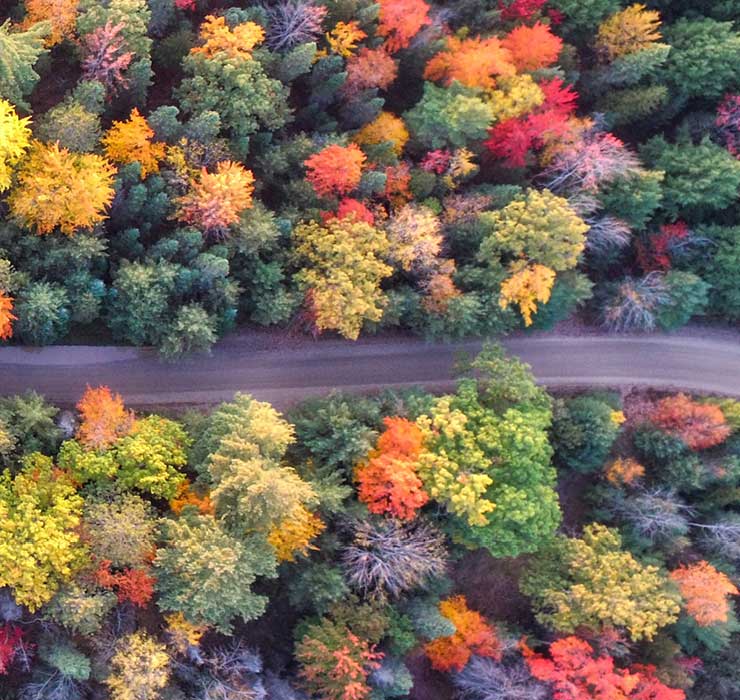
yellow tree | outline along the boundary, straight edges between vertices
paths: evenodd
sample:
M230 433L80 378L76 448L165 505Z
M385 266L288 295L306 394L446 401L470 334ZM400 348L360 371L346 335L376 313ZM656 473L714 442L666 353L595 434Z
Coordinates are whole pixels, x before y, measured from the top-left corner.
M314 323L318 331L336 330L347 338L356 339L365 321L380 321L386 301L379 283L391 274L392 268L382 260L388 252L389 243L385 233L364 222L349 217L344 219L331 219L323 226L316 222L305 223L296 227L294 255L301 267L295 278L305 293L309 292L313 303Z
M216 17L208 14L201 26L199 36L203 44L190 49L192 54L202 54L207 58L212 58L221 53L230 58L239 58L250 59L254 48L263 42L265 35L264 30L257 23L247 22L237 25L233 29L228 26L223 16Z
M410 136L402 119L388 112L382 111L377 118L363 127L355 134L353 141L359 145L375 145L388 142L394 154L399 158Z
M360 28L358 21L352 21L348 23L340 21L330 32L326 33L326 39L330 47L332 52L346 58L350 57L354 52L359 42L367 36L365 32Z
M23 226L35 229L38 234L47 234L58 228L61 232L70 235L80 228L89 228L106 218L104 213L114 197L113 182L115 170L108 160L98 155L73 153L55 143L49 145L34 141L26 158L17 172L17 183L8 200L11 212L17 221Z
M267 542L274 547L278 561L294 561L297 554L307 555L310 549L317 549L311 545L311 541L325 529L325 525L319 517L311 513L305 506L301 506L289 517L284 519L268 533Z
M512 302L517 304L524 319L525 326L530 326L532 322L532 314L537 312L537 303L548 303L555 278L555 273L552 269L540 264L523 265L515 263L509 270L513 273L501 284L501 297L499 303L502 309L506 309Z
M25 0L27 15L25 25L30 26L42 21L48 20L51 25L51 33L48 41L48 45L56 45L66 38L70 39L74 37L75 33L79 0Z
M637 3L611 16L600 25L596 40L597 51L608 61L643 50L661 39L661 34L659 30L661 22L659 12L647 9L645 5Z
M138 631L123 638L118 642L110 662L111 673L104 682L109 687L111 700L156 700L169 681L170 674L169 665L169 656L165 647L142 631Z
M127 121L115 121L103 139L104 148L109 159L118 163L124 163L138 162L141 167L141 178L143 179L150 173L159 172L159 161L165 157L165 143L153 142L154 133L146 120L135 107Z
M252 171L246 169L239 163L228 161L222 161L217 164L215 173L210 173L204 168L196 179L191 180L189 192L176 200L179 207L176 217L182 221L193 224L210 233L224 232L231 225L238 222L243 211L252 207L252 197L254 181Z
M12 170L23 158L30 144L31 131L28 126L30 118L20 118L10 102L0 99L0 193L10 188Z

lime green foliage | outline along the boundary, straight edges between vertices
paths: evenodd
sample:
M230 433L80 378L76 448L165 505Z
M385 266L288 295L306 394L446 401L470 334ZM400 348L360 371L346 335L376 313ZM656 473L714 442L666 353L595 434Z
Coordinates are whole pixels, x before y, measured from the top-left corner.
M230 633L233 618L249 621L262 615L267 605L267 597L253 593L250 587L258 576L274 577L277 573L274 551L261 536L237 539L226 533L212 517L189 514L177 520L164 521L163 530L164 546L158 550L154 563L157 576L158 604L161 610L167 612L182 612L191 623L211 625L226 634Z
M77 529L80 522L83 502L66 473L55 470L51 459L38 453L25 457L22 471L14 477L6 470L0 477L0 586L10 586L16 601L33 611L50 600L59 585L70 578L83 561L84 552Z
M541 623L559 632L570 633L582 626L597 630L610 627L624 628L633 640L652 639L659 629L675 621L680 610L680 596L662 571L655 566L643 565L630 553L623 550L621 538L617 531L595 523L585 527L582 539L558 536L551 545L536 557L521 584L521 590L532 599L537 618Z
M560 520L557 494L554 490L555 473L550 464L552 453L547 437L551 416L550 406L543 392L537 388L523 366L515 360L504 360L500 350L489 349L474 363L474 368L482 377L480 384L473 378L460 380L456 395L442 397L435 402L430 415L420 416L418 423L426 435L425 449L419 460L418 472L430 497L442 503L453 516L450 527L454 537L470 548L484 546L495 556L512 556L536 550L542 541L552 535ZM506 376L507 365L518 380L509 385Z
M480 91L455 83L449 88L439 87L430 82L425 82L423 96L416 106L404 115L404 120L414 139L430 149L448 146L460 148L466 146L469 142L484 139L494 119L494 108L480 96Z
M60 467L69 471L77 483L84 484L90 481L106 481L115 477L119 468L115 455L111 452L104 452L100 453L94 450L88 450L75 440L69 440L64 442L60 448L57 460Z
M152 415L137 421L129 434L118 441L114 447L115 458L119 465L118 480L121 485L127 488L134 488L153 495L168 499L174 497L178 487L184 480L185 476L180 470L187 462L187 452L191 439L180 424L158 416Z

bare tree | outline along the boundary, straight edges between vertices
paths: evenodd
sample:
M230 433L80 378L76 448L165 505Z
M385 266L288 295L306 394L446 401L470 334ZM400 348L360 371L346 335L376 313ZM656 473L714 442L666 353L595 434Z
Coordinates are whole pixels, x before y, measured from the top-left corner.
M548 687L533 678L525 665L520 660L513 663L500 663L488 658L473 656L463 670L453 676L453 682L457 691L455 696L461 700L545 700L551 696Z

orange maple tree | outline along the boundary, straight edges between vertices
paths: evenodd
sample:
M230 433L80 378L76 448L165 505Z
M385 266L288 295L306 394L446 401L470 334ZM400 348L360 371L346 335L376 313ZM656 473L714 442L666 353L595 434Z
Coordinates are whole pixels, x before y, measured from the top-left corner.
M107 386L92 388L88 386L77 406L82 419L76 435L77 439L87 447L93 449L105 449L130 432L135 420L133 413L125 408L122 398L119 393L113 394Z
M154 133L146 120L135 107L127 121L115 121L103 139L103 143L106 154L110 160L120 163L138 162L141 167L141 178L144 179L150 173L156 173L159 169L159 161L165 156L165 143L153 142Z
M439 81L446 85L456 81L468 87L490 89L496 86L496 77L512 77L516 72L512 55L497 37L461 39L457 37L449 37L446 48L432 57L425 67L424 79Z
M563 44L562 39L551 32L549 25L538 22L531 26L521 25L512 30L501 42L503 47L509 51L517 70L521 72L528 71L535 71L551 65L557 61Z
M27 15L23 25L28 27L42 21L50 21L51 31L48 41L48 45L56 45L66 38L74 38L79 0L25 0Z
M379 14L379 24L377 33L386 39L385 47L391 54L409 46L411 41L424 26L431 24L431 20L429 16L429 5L423 0L379 0L380 9Z
M174 513L179 515L185 507L192 506L198 509L199 513L206 515L214 515L215 509L208 493L202 495L193 490L191 482L186 479L178 487L175 497L169 503L171 509Z
M398 69L396 61L383 48L373 49L363 47L355 54L351 55L347 61L346 67L347 77L342 89L345 95L353 96L362 91L374 88L386 89L396 80Z
M588 642L577 637L571 636L553 642L549 649L549 657L535 653L523 641L520 645L531 674L537 679L553 684L553 700L685 700L684 690L670 688L662 683L655 675L655 668L651 666L635 666L630 669L615 668L613 657L606 655L594 656L594 650Z
M667 397L659 401L650 416L651 422L657 427L679 438L692 450L698 450L707 449L722 443L728 438L731 432L730 427L726 424L724 414L719 406L708 404L702 404L695 402L682 393L673 396Z
M428 502L429 498L416 471L416 465L422 448L423 434L416 424L404 418L398 417L385 417L384 422L386 428L378 440L377 449L371 453L367 462L360 465L356 470L355 477L358 483L358 496L360 501L364 502L371 513L391 515L401 520L412 520L416 515L418 510Z
M359 185L366 156L355 143L345 147L333 144L314 154L303 162L307 170L307 178L319 196L346 195Z
M502 645L494 630L477 611L469 610L465 596L459 595L440 602L439 607L440 613L454 624L456 630L455 634L445 637L441 637L430 642L424 647L434 669L441 671L462 670L473 654L498 660L502 659Z
M0 290L0 340L7 340L11 338L13 334L12 323L18 318L12 313L14 308L13 303L14 299Z
M154 593L154 586L156 579L144 568L127 568L120 572L111 572L111 562L103 559L95 573L95 582L103 588L116 592L119 602L129 601L138 607L146 607Z
M704 627L726 622L730 611L730 603L727 596L740 594L740 592L727 575L719 571L706 561L701 561L693 565L680 567L670 573L671 579L676 582L685 601L685 607L688 614L696 621L699 626Z
M176 200L179 206L177 214L178 219L195 225L209 233L222 233L232 224L238 222L242 212L252 207L252 200L254 177L251 171L246 169L239 163L231 161L222 161L217 164L215 173L210 173L204 167L197 178L191 180L189 192Z
M630 485L641 478L645 475L645 468L635 460L631 458L618 458L609 464L604 471L604 475L607 481L616 486Z

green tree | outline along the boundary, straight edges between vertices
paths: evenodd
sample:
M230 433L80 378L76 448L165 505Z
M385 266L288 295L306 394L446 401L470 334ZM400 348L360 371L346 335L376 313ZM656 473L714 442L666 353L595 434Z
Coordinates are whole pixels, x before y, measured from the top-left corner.
M33 391L29 391L22 395L0 398L0 419L13 438L18 454L23 455L39 452L46 454L54 454L62 438L62 432L57 426L54 420L60 410L47 403L42 396Z
M135 345L150 343L156 344L160 341L170 315L169 299L174 290L177 272L175 266L167 262L151 263L129 262L125 260L114 274L110 300L108 325L117 338Z
M68 295L62 287L56 284L42 281L31 283L22 289L16 300L15 309L18 320L14 327L15 334L24 342L33 345L49 345L55 343L67 334L71 314L70 312Z
M551 433L556 460L563 466L584 473L595 471L603 467L606 459L619 432L620 416L611 405L598 397L585 395L569 399L555 400Z
M0 25L0 97L24 109L29 109L29 105L25 102L25 98L33 89L40 76L33 69L39 57L45 52L44 41L49 34L51 28L49 22L41 22L34 25L26 31L14 31L9 19Z
M664 281L670 299L668 303L658 311L657 318L658 325L665 330L672 330L685 325L694 316L702 315L705 311L709 302L709 292L712 286L695 274L686 271L672 270L665 275ZM723 314L730 315L731 311L723 309Z
M662 208L670 219L683 218L694 222L730 206L737 200L740 187L740 163L726 149L711 142L707 136L698 145L682 139L675 143L669 143L661 136L655 136L641 148L641 154L651 168L664 172Z
M7 469L0 478L0 586L11 587L16 602L33 611L50 600L60 584L68 580L84 561L84 549L80 543L78 528L81 518L83 500L76 492L68 475L55 469L50 458L36 453L25 457L22 471L13 478Z
M673 93L688 98L702 98L710 100L717 100L726 92L740 87L740 35L736 32L732 22L719 22L709 18L704 17L695 19L681 18L673 24L665 28L665 40L672 48L663 71L665 78Z
M654 566L642 564L630 553L622 549L622 541L618 532L599 524L594 523L585 527L582 539L559 536L535 558L520 585L522 591L532 599L537 618L542 624L561 632L571 633L581 626L597 631L609 627L624 628L633 640L652 639L659 629L675 621L680 610L680 596L662 571Z
M178 309L174 319L166 328L160 341L159 349L163 356L170 359L177 358L187 354L208 352L217 339L215 319L199 304L187 304Z
M414 139L428 149L438 149L447 146L462 148L474 141L479 141L485 138L494 118L494 111L492 106L482 98L480 91L454 83L450 88L440 87L430 82L425 82L422 99L410 110L404 114L404 120Z
M583 37L593 32L596 28L605 18L621 9L619 0L551 0L550 5L565 14L564 28L570 36Z
M712 242L709 255L698 262L699 272L710 286L708 313L724 316L732 320L740 320L740 228L734 227L708 226L699 229L699 233L708 237Z
M211 625L229 635L234 617L247 621L258 618L266 608L267 598L252 591L251 586L259 576L272 577L276 576L276 564L273 550L261 536L237 539L226 533L212 517L191 514L176 520L165 520L163 527L164 546L158 550L154 564L157 575L158 605L164 612L182 612L191 623Z

